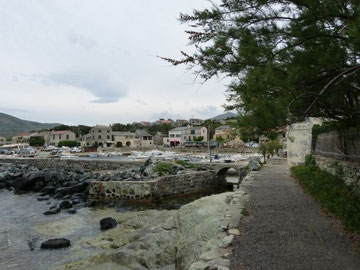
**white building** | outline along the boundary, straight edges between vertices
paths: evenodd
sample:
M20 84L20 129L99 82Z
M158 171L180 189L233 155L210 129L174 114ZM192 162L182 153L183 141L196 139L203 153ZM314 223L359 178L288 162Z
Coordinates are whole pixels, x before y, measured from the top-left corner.
M207 128L200 126L188 126L186 127L178 127L173 129L169 131L169 136L168 138L164 138L164 142L169 143L169 146L182 146L185 142L189 142L197 140L202 137L202 141L207 141L207 135L208 137Z

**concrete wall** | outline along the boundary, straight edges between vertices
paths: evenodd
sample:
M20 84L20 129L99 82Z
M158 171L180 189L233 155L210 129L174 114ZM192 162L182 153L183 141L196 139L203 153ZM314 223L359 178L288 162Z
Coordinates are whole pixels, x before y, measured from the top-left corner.
M0 159L0 162L5 163L24 164L34 166L40 169L50 168L54 167L61 168L65 168L71 170L78 169L82 169L86 171L96 171L113 170L117 170L137 168L143 165L144 162L133 161L129 162L117 161L92 160L73 160L51 159L43 159L26 158L22 159Z
M319 119L309 118L306 122L294 123L288 127L287 146L287 153L288 165L291 166L304 163L306 155L311 153L312 129L313 125L322 123Z
M161 177L155 180L145 181L111 181L105 182L95 181L91 183L91 187L89 193L90 198L97 201L106 200L119 200L142 201L150 201L154 199L158 199L181 196L200 192L204 192L208 190L214 189L225 184L225 179L219 179L216 177L214 172L195 172L182 175L169 176Z

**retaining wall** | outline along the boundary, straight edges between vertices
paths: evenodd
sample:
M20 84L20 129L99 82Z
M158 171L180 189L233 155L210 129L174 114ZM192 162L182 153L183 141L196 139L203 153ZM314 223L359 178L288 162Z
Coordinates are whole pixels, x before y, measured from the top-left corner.
M346 184L360 190L360 163L358 162L340 161L334 158L324 157L319 155L315 155L316 163L319 167L319 168L339 177L343 179Z
M26 158L20 159L0 159L0 163L6 163L21 164L30 165L42 169L55 167L58 168L65 168L71 170L81 169L87 171L95 171L114 170L118 170L129 169L142 166L145 162L133 161L125 161L103 160L76 160L54 159L48 159Z
M217 178L214 172L197 172L180 175L160 177L158 179L147 181L109 181L105 182L97 181L92 181L89 194L90 199L97 201L106 200L119 200L142 201L150 201L156 199L160 199L207 191L225 185L225 178Z

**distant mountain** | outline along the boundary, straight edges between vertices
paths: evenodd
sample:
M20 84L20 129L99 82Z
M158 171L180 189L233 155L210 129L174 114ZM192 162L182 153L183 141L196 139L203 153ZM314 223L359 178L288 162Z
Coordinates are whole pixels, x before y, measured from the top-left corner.
M0 136L5 136L3 137L11 136L18 133L44 129L49 129L59 125L61 124L56 123L40 123L32 121L23 120L7 114L3 113L0 112Z
M225 120L231 118L236 118L237 116L238 115L232 112L226 112L226 113L219 115L209 119L210 120Z

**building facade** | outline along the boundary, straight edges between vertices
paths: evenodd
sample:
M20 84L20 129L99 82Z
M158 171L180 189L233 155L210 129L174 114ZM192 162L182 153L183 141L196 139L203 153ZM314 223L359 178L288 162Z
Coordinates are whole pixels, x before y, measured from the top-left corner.
M6 144L6 138L1 136L0 137L0 146L2 146Z
M104 125L97 125L93 127L92 127L89 134L92 136L88 137L87 146L112 147L111 146L113 145L112 136L112 132L111 127Z
M134 138L134 146L137 147L153 147L154 145L153 136L148 133L147 131L143 130L136 130Z
M185 127L178 127L173 129L169 131L169 135L168 138L164 138L164 142L168 143L168 146L183 146L185 142L189 142L193 141L198 140L202 137L202 141L207 141L208 131L207 133L207 128L199 126L189 126Z
M113 131L112 134L113 145L118 148L125 147L134 147L135 143L134 144L135 133L129 132L123 132Z

